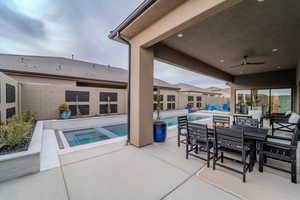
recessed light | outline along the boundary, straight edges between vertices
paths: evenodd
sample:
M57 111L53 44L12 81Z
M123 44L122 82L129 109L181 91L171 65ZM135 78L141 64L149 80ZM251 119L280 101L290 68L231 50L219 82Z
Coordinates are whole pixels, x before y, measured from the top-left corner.
M222 63L225 61L222 59L219 61Z
M182 33L178 33L180 34L176 34L178 35L176 36L180 38L184 36L183 35Z
M257 0L257 2L263 2L265 0Z
M277 52L279 50L275 48L271 50L273 51L271 52Z

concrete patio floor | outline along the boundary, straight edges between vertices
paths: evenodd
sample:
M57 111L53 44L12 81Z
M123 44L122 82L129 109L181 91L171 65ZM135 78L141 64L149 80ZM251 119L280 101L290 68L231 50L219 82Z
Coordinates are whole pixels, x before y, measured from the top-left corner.
M287 197L283 199L297 199L299 197L300 185L291 184L289 175L266 169L264 173L260 174L257 170L253 173L247 175L248 181L243 185L240 176L219 168L215 171L208 169L203 161L193 158L185 159L185 147L178 148L175 136L177 132L177 128L172 128L168 130L168 140L164 143L155 143L140 149L132 146L127 146L122 142L109 144L89 149L82 150L60 155L60 167L1 183L0 184L0 200L75 200L112 199L116 200L120 199L157 200L161 199L176 200L186 200L198 198L214 200L215 199L229 200L242 199L257 199L257 194L263 194L266 199L282 199L281 197ZM298 178L300 178L300 162L298 165Z
M0 200L68 200L117 199L128 199L132 200L137 199L153 200L162 199L194 199L201 196L204 199L239 199L239 198L200 180L196 175L199 170L205 166L204 162L193 158L186 160L184 156L185 147L177 148L176 142L176 138L172 136L176 133L176 129L170 129L168 141L162 144L154 144L140 149L130 146L125 146L124 143L115 143L71 153L60 156L61 167L45 171L39 173L0 183Z

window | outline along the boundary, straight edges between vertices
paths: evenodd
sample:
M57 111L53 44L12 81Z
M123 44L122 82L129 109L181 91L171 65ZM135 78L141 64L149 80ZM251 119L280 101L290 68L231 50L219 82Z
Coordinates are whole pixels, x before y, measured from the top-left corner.
M202 97L201 96L197 96L196 99L197 101L196 106L197 108L201 108L202 104L201 105Z
M192 96L188 96L188 101L194 101L194 97Z
M118 111L118 106L116 102L118 101L118 93L108 92L100 92L100 97L99 95L100 102L102 102L99 106L99 113L102 114L113 113L117 113ZM111 103L112 102L114 103Z
M167 101L175 101L176 98L175 95L167 95Z
M109 104L111 105L105 104L100 104L99 106L99 110L100 114L115 113L119 112L118 111L117 106L117 104Z
M172 103L167 103L167 108L168 110L172 109Z
M76 116L77 114L77 110L78 112L78 114L83 115L89 115L89 105L78 105L78 111L77 109L77 105L69 105L69 108L71 112L71 116Z
M252 102L251 101L251 90L236 90L236 113L243 114L248 114L249 109L251 109Z
M89 102L89 92L83 91L72 91L66 90L65 93L65 101L68 102Z
M102 92L100 92L100 101L106 101L104 102L111 101L118 101L118 93Z
M172 103L172 109L175 109L175 103Z
M167 99L168 103L167 104L167 108L168 110L175 109L175 105L176 97L175 95L167 95Z
M14 107L6 109L6 117L7 119L10 118L16 114L16 109L17 108Z
M15 103L16 99L16 93L15 86L8 84L6 84L6 103Z
M274 113L284 113L292 110L292 89L290 88L286 89L271 89L271 112Z

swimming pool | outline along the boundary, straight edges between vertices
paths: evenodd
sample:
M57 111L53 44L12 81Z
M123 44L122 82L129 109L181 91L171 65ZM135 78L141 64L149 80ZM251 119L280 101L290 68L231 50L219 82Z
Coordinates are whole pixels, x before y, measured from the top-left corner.
M113 138L119 137L126 136L128 132L128 128L127 123L123 123L125 124L118 124L114 125L95 128L84 129L80 130L70 131L64 131L63 133L70 147L96 142ZM168 127L174 126L177 125L177 117L168 117L161 120L166 122ZM188 117L188 121L193 121L203 119L208 117L205 116L189 115Z

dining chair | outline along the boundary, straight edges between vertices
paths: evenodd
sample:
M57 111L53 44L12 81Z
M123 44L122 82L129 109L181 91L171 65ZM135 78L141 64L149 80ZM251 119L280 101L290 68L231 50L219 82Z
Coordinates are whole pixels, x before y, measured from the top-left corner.
M178 130L177 139L177 144L179 148L181 143L185 144L186 143L187 131L188 123L188 119L186 115L184 116L178 116L177 119L177 124L178 122L177 126ZM181 137L184 137L184 139L181 139Z
M259 171L263 173L263 167L265 166L278 170L288 173L291 175L291 182L293 183L297 183L297 150L299 134L299 130L300 129L296 128L293 134L291 139L275 136L269 136L267 137L267 141L262 145L262 149L260 149L259 156ZM291 166L291 170L284 169L277 166L271 165L267 162L265 161L269 158L283 162L289 163Z
M213 121L212 119L214 126L217 126L230 127L230 116L229 116L213 115Z
M236 124L234 124L238 127L246 127L259 128L259 121L257 119L247 118L237 118Z
M215 127L214 136L214 149L213 170L215 170L217 165L219 166L237 173L242 174L244 183L246 180L246 174L250 167L251 144L245 142L244 132L244 128L233 128ZM242 170L224 164L224 158L232 161L237 162L242 164ZM237 155L240 159L235 158ZM221 153L220 155L219 157L219 153ZM226 154L224 157L224 153Z
M190 155L197 158L201 159L207 162L207 166L209 169L210 165L210 160L214 158L211 155L211 150L213 147L213 143L211 138L209 137L207 125L205 124L192 123L188 123L187 141L186 144L186 159L188 159ZM206 153L206 157L200 156L199 152L203 152Z

